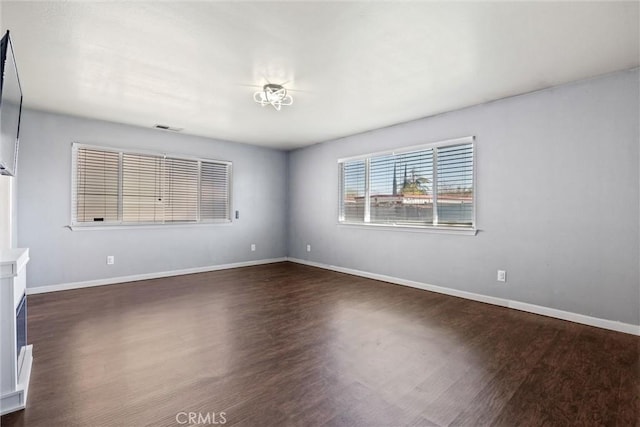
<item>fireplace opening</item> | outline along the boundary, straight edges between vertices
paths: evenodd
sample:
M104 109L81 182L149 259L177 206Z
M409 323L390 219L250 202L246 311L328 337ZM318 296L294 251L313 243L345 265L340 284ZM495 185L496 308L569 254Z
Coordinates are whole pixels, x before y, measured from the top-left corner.
M27 315L26 294L24 294L21 299L16 310L16 342L17 368L18 374L21 370L24 359L24 352L26 348L27 338L26 320Z

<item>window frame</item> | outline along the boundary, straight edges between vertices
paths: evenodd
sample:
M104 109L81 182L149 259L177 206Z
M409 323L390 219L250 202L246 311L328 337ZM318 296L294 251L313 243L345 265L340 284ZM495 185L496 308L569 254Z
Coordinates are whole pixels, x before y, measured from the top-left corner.
M225 160L220 160L142 149L132 149L73 142L71 146L71 161L70 224L68 228L72 230L95 230L118 229L145 228L188 227L211 225L230 225L233 221L233 162ZM126 222L122 220L123 188L123 154L154 156L181 160L198 161L197 193L198 193L196 221ZM118 221L103 222L99 221L91 222L77 222L75 212L77 206L74 206L77 184L78 173L77 154L79 149L89 149L115 153L119 154L118 183ZM224 165L228 168L227 178L228 196L228 218L203 220L200 219L201 171L201 162L212 163Z
M374 152L360 155L345 157L337 159L338 169L338 226L371 229L392 230L421 231L470 235L476 235L478 230L477 225L477 202L476 198L477 188L477 145L475 136L465 136L467 137L456 138L423 144L408 146L395 149ZM424 150L457 146L471 143L473 164L472 177L472 215L471 226L428 224L423 225L369 222L370 218L370 201L371 197L370 190L370 161L375 157L404 154ZM344 218L344 196L343 192L344 168L344 162L357 161L365 161L365 212L363 221L349 221ZM434 204L437 204L437 182L433 182ZM434 150L434 172L438 161Z

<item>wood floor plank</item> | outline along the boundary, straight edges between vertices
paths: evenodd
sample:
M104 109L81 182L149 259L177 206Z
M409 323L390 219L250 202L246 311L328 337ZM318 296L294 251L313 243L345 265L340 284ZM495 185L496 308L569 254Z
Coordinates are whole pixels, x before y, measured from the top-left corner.
M420 290L285 262L260 266L29 296L29 342L34 345L34 360L27 409L1 417L2 426L176 426L178 413L215 414L225 413L226 426L359 426L603 425L634 426L640 418L640 338Z
M512 328L510 337L505 340L497 340L488 368L494 373L490 380L483 383L478 393L466 406L450 424L454 426L481 425L493 425L497 417L506 406L525 379L530 371L530 367L535 366L540 359L548 349L558 332L555 328L540 325L532 336L519 333L512 333L518 328Z

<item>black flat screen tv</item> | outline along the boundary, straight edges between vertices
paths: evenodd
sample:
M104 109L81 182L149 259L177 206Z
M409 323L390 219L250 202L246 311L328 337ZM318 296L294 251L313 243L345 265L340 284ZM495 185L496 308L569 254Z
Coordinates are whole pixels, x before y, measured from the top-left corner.
M0 151L0 175L4 175L15 176L17 172L17 164L20 124L22 104L22 93L16 64L9 32L8 30L2 38L0 48Z

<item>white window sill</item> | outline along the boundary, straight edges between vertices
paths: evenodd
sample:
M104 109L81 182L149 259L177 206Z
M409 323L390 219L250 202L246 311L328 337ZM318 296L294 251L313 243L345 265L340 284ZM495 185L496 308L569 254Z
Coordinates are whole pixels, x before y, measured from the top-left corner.
M174 224L170 223L166 224L124 224L102 225L70 225L64 226L72 231L91 231L114 230L143 229L156 229L179 228L187 228L209 226L227 226L232 225L232 221L225 221L221 222L211 222L189 223L178 223Z
M400 225L388 224L366 223L359 223L339 222L337 226L351 228L358 228L371 230L372 229L388 231L420 232L443 234L468 235L476 236L478 228L467 228L451 226L422 226Z

